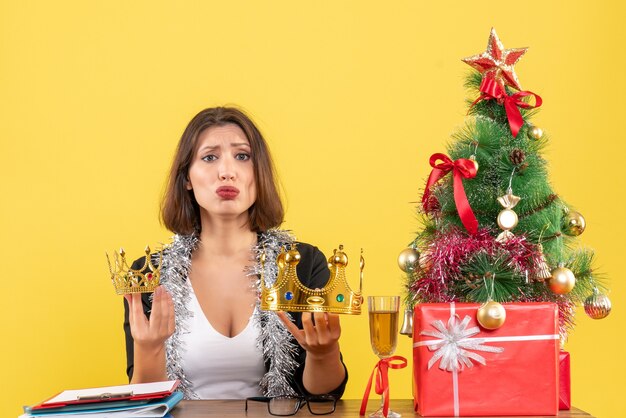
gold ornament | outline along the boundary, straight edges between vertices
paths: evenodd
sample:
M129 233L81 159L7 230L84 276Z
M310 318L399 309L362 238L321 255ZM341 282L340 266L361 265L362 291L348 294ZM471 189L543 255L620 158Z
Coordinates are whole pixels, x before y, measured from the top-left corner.
M551 279L552 275L544 255L543 252L543 248L542 244L538 244L538 248L540 252L540 259L537 266L537 278L542 280Z
M540 140L543 136L543 130L537 126L533 126L528 130L527 134L529 138L536 140Z
M402 250L398 257L398 264L400 268L403 272L408 273L414 271L418 264L420 257L419 252L415 248L409 247L403 250Z
M498 214L497 219L498 226L503 230L496 239L497 241L502 242L506 241L514 236L509 230L512 229L518 224L518 215L512 210L517 204L521 198L512 194L512 189L509 188L506 195L502 196L497 199L500 204L505 208Z
M492 27L486 51L480 54L469 57L463 59L463 61L477 70L483 75L483 79L488 78L493 79L504 88L506 84L518 90L522 90L515 72L514 66L517 62L525 53L527 48L504 49L503 45L499 39L495 30Z
M469 159L470 159L473 163L475 167L477 173L479 169L479 165L476 159L476 157L475 155L471 155Z
M552 276L549 281L549 286L552 291L557 294L567 294L574 288L576 279L572 271L566 267L561 263L557 268L552 271Z
M158 251L158 264L153 264L153 258L156 259L156 254L151 254L151 250L149 246L144 249L145 255L145 260L143 266L136 270L129 267L125 258L126 253L122 248L113 254L114 265L112 266L108 254L106 255L112 282L118 295L137 293L149 293L154 292L159 285L160 281L160 275L162 264L162 251Z
M602 319L608 316L611 311L611 302L607 295L600 293L597 288L594 288L592 295L587 298L584 302L584 308L587 315L593 319Z
M479 308L477 312L477 320L480 325L485 329L492 330L500 328L504 323L506 319L506 311L503 305L497 302L493 301L488 301Z
M360 267L360 286L357 292L352 291L346 279L345 269L348 264L348 257L343 251L343 245L340 246L328 260L330 272L330 278L325 286L320 289L311 289L307 287L298 279L296 267L300 260L300 254L293 244L289 249L283 248L277 258L278 271L275 283L270 287L266 287L263 273L265 269L262 265L261 284L262 282L260 309L264 310L296 312L326 312L342 314L360 314L363 298L361 293L362 275L364 261L361 254Z
M584 217L578 212L572 210L568 210L562 220L562 230L566 235L573 236L579 236L584 232L586 225Z

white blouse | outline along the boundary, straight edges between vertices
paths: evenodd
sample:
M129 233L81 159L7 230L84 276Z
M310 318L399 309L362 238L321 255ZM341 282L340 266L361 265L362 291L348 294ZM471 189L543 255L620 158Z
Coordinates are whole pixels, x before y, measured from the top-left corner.
M265 373L264 361L261 349L257 347L257 338L259 331L255 323L253 314L244 330L232 338L223 335L215 330L207 319L200 306L191 284L187 280L187 285L190 289L190 309L192 316L186 320L187 329L181 337L181 342L184 349L181 353L181 362L184 373L192 384L192 388L201 399L241 399L252 396L262 396L259 383Z

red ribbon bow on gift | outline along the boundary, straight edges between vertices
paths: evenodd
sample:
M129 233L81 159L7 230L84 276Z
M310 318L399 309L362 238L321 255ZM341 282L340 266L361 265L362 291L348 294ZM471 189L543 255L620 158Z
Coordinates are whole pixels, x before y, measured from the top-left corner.
M482 100L487 100L494 99L504 105L510 128L514 138L517 136L524 122L519 108L536 108L542 106L542 100L540 96L530 91L524 91L518 92L510 96L507 95L504 87L500 84L492 77L485 77L482 81L480 87L481 96L473 103L470 108ZM527 96L534 96L536 105L532 105L520 99Z
M430 158L430 164L433 168L429 176L423 196L422 203L424 210L428 212L427 208L429 199L431 195L431 188L435 183L449 172L453 171L454 198L458 213L461 220L467 231L472 234L476 234L478 229L478 222L470 206L463 187L462 178L474 178L477 173L476 167L473 161L468 159L458 159L454 161L444 154L440 153L435 153Z
M360 411L361 417L365 414L374 375L376 375L376 379L375 392L383 397L383 415L387 417L389 409L389 393L388 370L389 368L396 369L400 369L407 366L407 359L401 356L393 356L379 360L374 368L367 384L365 392L362 401ZM399 363L391 363L396 361Z

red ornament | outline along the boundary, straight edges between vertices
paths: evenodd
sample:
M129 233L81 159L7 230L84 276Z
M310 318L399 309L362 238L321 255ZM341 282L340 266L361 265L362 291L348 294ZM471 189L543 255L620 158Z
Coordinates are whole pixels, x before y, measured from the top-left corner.
M505 84L518 90L522 90L513 66L517 63L517 62L526 52L528 48L524 48L504 49L503 45L497 35L495 29L492 28L490 34L486 51L481 54L468 57L463 59L464 62L476 69L483 75L483 79L490 79L495 80L504 90Z

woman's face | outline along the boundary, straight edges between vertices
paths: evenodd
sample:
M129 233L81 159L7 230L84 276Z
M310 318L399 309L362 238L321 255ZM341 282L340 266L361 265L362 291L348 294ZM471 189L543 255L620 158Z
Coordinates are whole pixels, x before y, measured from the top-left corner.
M201 215L216 218L229 219L248 216L248 210L256 200L256 188L249 141L241 128L233 123L222 126L214 126L202 131L198 138L197 148L189 169L187 189L193 191L195 198L201 209Z

